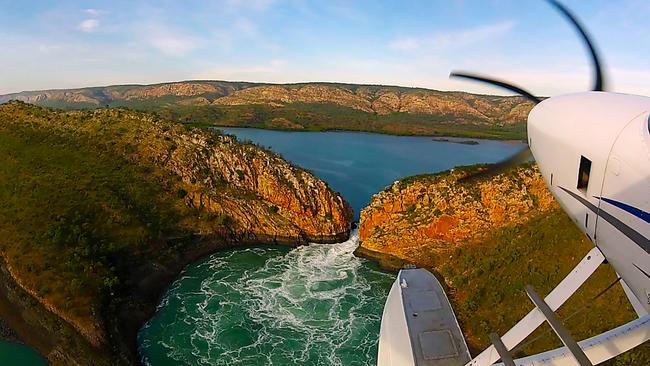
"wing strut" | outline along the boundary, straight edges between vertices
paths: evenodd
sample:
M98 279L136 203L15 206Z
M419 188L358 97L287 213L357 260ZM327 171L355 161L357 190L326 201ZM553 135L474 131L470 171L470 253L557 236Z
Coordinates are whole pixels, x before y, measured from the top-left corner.
M585 340L578 342L578 345L594 364L599 364L642 344L650 340L650 315L646 315L637 319L606 332ZM576 361L571 352L565 347L533 355L515 360L516 365L521 366L576 366ZM498 364L494 366L505 366L502 364Z
M493 345L499 354L504 365L507 366L516 366L512 356L506 347L503 343L500 337L495 333L490 333L489 337Z
M581 261L560 283L544 300L553 311L557 310L593 273L605 259L600 250L595 246ZM543 323L546 319L539 309L536 308L531 311L502 337L500 337L507 350L511 350L521 342ZM490 346L478 356L465 365L468 366L490 366L501 358L494 346Z
M562 342L569 350L580 366L593 366L589 359L562 323L557 317L553 310L549 306L534 289L532 286L528 285L526 289L528 296L535 305L542 313L551 327Z
M639 318L640 318L649 314L648 313L644 307L634 294L625 281L621 279L621 284L628 299L633 307Z

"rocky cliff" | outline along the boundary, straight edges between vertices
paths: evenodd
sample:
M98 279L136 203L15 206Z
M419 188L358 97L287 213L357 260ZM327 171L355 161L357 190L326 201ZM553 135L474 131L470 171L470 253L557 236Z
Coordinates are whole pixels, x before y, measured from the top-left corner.
M460 182L459 178L481 167L458 168L438 174L405 178L376 194L361 214L360 235L362 242L357 254L377 259L389 267L398 268L405 263L412 263L426 268L436 274L445 286L469 345L475 355L491 344L488 335L493 332L503 334L533 308L525 293L525 285L532 284L542 295L550 292L593 246L559 207L545 185L535 165L523 165L493 177ZM616 273L607 266L602 266L560 310L559 316L577 339L590 337L634 319L635 315L620 286L608 287L616 281ZM516 350L517 357L562 346L545 325ZM615 365L636 365L650 363L650 347L640 347L614 360Z
M524 138L523 125L533 105L522 98L480 95L458 92L447 92L425 89L388 86L323 83L287 84L267 84L217 81L189 81L151 85L133 85L25 92L0 96L0 102L14 99L40 105L70 108L96 108L106 106L123 106L144 110L154 110L166 116L188 122L284 129L341 129L374 131L397 134L420 134L428 135L443 134L476 135L492 128L488 137L507 138Z
M349 205L338 193L334 192L322 181L311 174L289 163L275 154L256 145L239 143L234 137L198 129L187 130L181 127L150 121L150 125L131 140L134 145L143 147L138 151L138 159L143 158L163 167L181 178L180 189L189 206L228 218L230 235L242 235L252 240L257 236L268 237L274 240L290 241L300 244L309 241L336 242L347 238L353 213ZM120 111L103 110L94 112L93 118L119 118Z
M530 219L530 215L545 212L558 206L545 185L536 167L526 166L487 180L477 182L459 183L458 179L467 175L468 169L458 168L453 171L434 175L407 178L396 182L381 192L373 196L370 205L361 212L360 233L363 248L374 251L394 255L407 260L417 261L419 252L423 248L445 251L480 240L492 231L504 226L524 223Z
M5 287L0 293L14 308L10 322L15 328L38 329L39 337L22 334L27 342L34 345L55 364L127 364L136 362L135 337L140 325L152 314L159 296L169 282L188 263L219 248L258 243L279 243L297 245L309 242L336 242L348 237L353 214L347 202L322 181L271 152L254 145L240 143L233 137L165 121L154 115L123 110L103 109L67 112L13 102L0 106L0 218L0 251L3 261L0 267Z

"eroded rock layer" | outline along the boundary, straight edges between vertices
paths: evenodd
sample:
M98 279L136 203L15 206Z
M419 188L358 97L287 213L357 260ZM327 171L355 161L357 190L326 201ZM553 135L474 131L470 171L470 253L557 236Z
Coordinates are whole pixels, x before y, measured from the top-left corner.
M530 214L537 214L558 207L553 198L547 189L536 166L523 166L491 179L459 183L458 179L467 174L467 170L463 169L432 175L407 178L396 182L373 197L370 204L361 212L360 227L360 238L364 249L394 255L402 259L417 261L418 254L422 248L446 250L471 243L504 226L524 223L530 218Z

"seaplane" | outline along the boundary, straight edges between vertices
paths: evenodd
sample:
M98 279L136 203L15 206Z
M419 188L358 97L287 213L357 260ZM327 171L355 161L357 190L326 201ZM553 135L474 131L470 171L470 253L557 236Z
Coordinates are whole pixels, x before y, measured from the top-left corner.
M400 271L386 301L381 324L378 357L378 366L414 365L423 366L485 366L497 364L508 366L552 366L594 365L604 362L646 342L650 336L650 97L606 92L602 65L595 47L580 21L567 7L555 0L546 0L574 26L588 49L594 68L595 79L592 91L542 98L510 83L467 72L452 72L450 76L488 83L508 90L527 98L535 104L527 119L528 146L512 156L475 175L492 175L532 157L538 165L546 185L561 206L593 244L593 248L551 292L543 297L530 285L525 290L535 308L504 334L490 334L491 346L472 358L450 303L439 282L430 272L420 268L406 268ZM637 319L590 338L576 341L555 313L603 263L609 263L619 276L619 282L637 315ZM511 352L546 321L562 343L564 347L516 359Z

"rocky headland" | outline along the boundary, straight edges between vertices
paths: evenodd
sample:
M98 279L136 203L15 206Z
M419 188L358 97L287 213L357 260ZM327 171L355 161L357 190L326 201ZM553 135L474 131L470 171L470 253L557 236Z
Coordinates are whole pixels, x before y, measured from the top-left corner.
M505 226L522 224L528 221L531 215L543 213L558 207L552 196L546 187L536 167L526 166L497 176L489 180L458 182L458 179L465 176L476 167L468 168L457 168L452 171L434 175L426 175L406 178L395 183L373 196L370 204L361 212L360 229L360 237L363 249L392 255L410 261L417 262L419 253L425 248L429 251L433 250L445 252L461 245L483 239L488 234Z
M322 181L271 152L254 145L238 142L234 137L188 127L161 119L155 115L119 109L100 109L84 111L62 111L16 102L0 105L0 216L0 278L0 315L22 340L39 351L54 365L104 365L137 364L136 336L139 328L153 313L160 297L168 285L188 263L221 248L260 243L298 245L310 242L336 242L348 237L353 214L347 202Z

